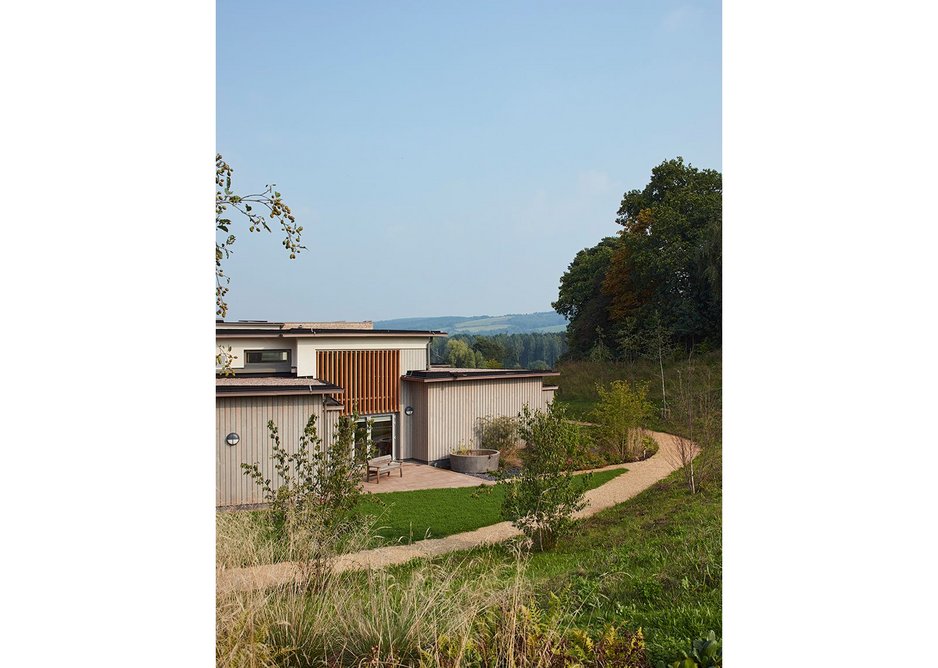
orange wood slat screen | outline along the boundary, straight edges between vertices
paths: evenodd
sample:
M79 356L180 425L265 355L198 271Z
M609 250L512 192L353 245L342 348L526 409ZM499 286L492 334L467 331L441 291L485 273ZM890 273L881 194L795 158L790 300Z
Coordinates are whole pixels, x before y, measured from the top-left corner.
M319 350L317 354L317 377L321 380L340 386L345 391L339 397L343 404L343 414L349 414L356 410L362 415L397 412L399 407L400 350L373 350L349 351Z

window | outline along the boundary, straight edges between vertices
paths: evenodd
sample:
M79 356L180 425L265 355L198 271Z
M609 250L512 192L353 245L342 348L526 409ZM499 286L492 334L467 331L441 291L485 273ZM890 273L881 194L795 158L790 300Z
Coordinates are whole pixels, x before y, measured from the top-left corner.
M245 350L245 361L246 365L255 366L274 367L289 370L290 364L290 350Z

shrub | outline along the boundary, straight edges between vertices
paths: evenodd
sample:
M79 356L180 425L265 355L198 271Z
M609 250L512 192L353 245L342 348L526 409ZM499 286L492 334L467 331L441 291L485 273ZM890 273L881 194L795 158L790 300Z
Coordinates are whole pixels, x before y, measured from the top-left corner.
M645 435L644 428L652 413L652 406L647 397L649 386L645 383L630 383L626 381L616 380L607 387L597 386L599 400L593 412L593 421L599 425L597 443L608 452L614 455L618 462L634 461L640 458L642 451L642 442Z
M328 569L330 560L340 548L343 538L348 532L351 512L358 503L361 493L360 486L367 458L372 454L370 444L363 448L356 448L356 423L354 417L344 416L340 418L333 443L325 447L318 435L315 415L311 415L300 438L296 452L290 453L282 446L277 426L272 420L267 423L271 442L271 457L279 480L275 483L264 476L257 463L241 465L244 475L248 476L262 489L264 497L271 506L270 519L275 535L285 543L283 550L299 563L304 582L321 579Z
M691 641L691 653L684 652L682 657L672 662L659 664L659 668L722 668L722 644L716 637L715 632L711 630L706 638Z
M585 506L582 487L574 481L570 471L570 454L576 446L576 427L566 420L562 410L549 405L546 412L538 411L532 412L526 404L519 418L519 434L525 445L525 464L519 476L498 483L507 487L501 514L523 532L533 546L539 550L549 549L570 526L572 514Z
M513 466L519 464L517 452L519 443L518 426L517 420L508 416L486 416L478 420L476 431L480 448L499 450L500 454L499 462L501 467Z

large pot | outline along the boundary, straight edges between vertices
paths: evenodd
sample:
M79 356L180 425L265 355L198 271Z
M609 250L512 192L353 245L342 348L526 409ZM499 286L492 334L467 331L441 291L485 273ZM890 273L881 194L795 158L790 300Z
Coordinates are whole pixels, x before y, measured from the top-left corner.
M477 449L475 450L468 450L457 453L451 453L450 458L450 468L454 471L462 473L483 473L497 470L499 463L499 451L492 449Z

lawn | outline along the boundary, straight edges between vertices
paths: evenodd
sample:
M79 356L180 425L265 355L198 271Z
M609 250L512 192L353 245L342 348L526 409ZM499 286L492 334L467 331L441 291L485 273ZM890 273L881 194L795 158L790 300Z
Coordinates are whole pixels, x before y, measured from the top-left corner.
M377 533L384 543L407 543L426 538L438 538L476 529L502 521L500 511L505 491L502 487L481 485L477 487L369 494L362 499L358 512L377 517ZM616 469L588 474L575 475L575 479L581 481L585 490L593 489L624 473L627 469Z

